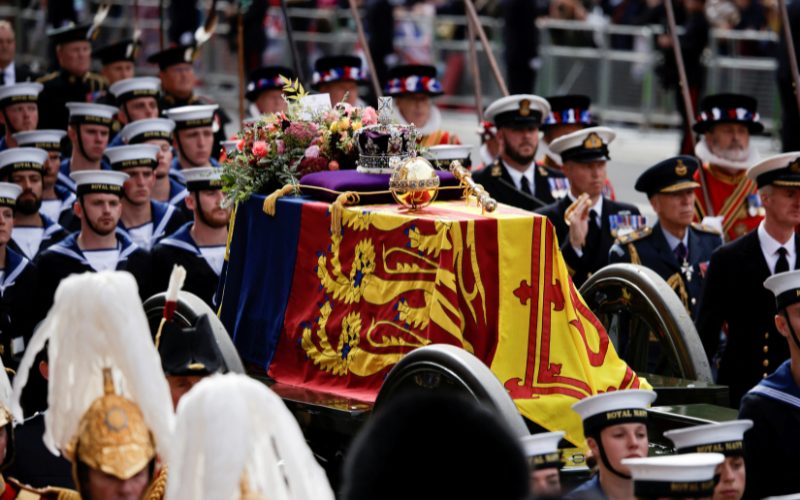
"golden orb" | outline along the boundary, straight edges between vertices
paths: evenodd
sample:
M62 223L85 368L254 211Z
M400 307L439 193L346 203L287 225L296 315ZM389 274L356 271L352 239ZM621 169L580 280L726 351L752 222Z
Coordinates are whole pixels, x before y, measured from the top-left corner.
M403 161L393 172L389 182L389 186L395 200L400 204L413 211L421 209L432 203L437 196L440 180L430 162L422 157L412 157Z

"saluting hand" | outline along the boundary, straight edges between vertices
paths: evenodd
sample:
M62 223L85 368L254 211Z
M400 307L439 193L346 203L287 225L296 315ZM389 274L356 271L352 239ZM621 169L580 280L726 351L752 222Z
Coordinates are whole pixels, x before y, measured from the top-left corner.
M571 206L572 210L568 209L565 215L565 219L569 227L569 240L572 247L578 249L582 249L585 245L589 227L589 213L592 206L591 198L585 192Z

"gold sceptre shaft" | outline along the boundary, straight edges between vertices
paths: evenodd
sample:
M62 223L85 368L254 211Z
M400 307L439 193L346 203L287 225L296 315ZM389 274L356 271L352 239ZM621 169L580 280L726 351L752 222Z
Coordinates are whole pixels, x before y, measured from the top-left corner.
M467 196L474 196L484 212L492 212L496 210L497 206L497 202L489 194L482 185L475 182L472 178L470 173L458 160L454 160L450 164L449 170L464 188Z

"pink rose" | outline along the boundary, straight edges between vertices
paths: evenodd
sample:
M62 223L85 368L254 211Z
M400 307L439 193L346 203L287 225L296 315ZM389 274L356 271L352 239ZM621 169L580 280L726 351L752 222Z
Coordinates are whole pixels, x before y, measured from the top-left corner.
M319 146L313 145L308 147L305 151L304 156L307 158L316 158L320 156L320 150Z
M244 148L245 142L245 141L246 140L242 139L240 140L239 140L236 146L237 151L242 152Z
M363 109L361 116L362 125L367 126L377 124L378 118L377 113L373 107L367 107Z
M283 154L285 151L285 145L284 141L280 140L276 140L275 145L277 154Z
M260 158L266 156L269 150L268 146L265 141L255 141L252 147L252 152L255 157Z

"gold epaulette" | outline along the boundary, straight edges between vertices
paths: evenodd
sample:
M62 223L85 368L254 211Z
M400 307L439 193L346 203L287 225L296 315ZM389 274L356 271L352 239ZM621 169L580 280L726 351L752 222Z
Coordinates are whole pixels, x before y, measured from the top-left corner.
M538 165L538 171L539 175L543 177L547 177L549 174L548 169L546 168L542 165Z
M645 238L652 234L652 228L648 226L645 226L631 232L617 237L617 241L621 244L626 244L634 242Z
M99 74L92 72L87 72L84 76L84 81L94 81L99 83L104 86L108 86L108 82L105 77Z
M162 500L165 495L168 476L168 471L166 465L159 470L156 478L151 483L143 496L143 500Z
M708 225L705 225L701 223L692 223L691 226L694 229L698 231L707 233L720 236L718 235L722 234L715 228Z
M39 83L44 83L53 79L59 76L60 72L58 71L54 71L52 72L47 74L43 76L42 76L36 80Z
M19 500L35 500L39 499L58 500L80 500L81 496L77 491L65 488L57 487L34 488L28 485L24 484L13 478L8 478L6 481L13 484L18 490L16 498Z

